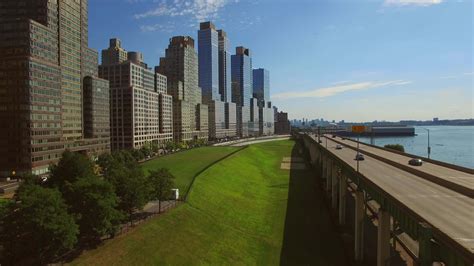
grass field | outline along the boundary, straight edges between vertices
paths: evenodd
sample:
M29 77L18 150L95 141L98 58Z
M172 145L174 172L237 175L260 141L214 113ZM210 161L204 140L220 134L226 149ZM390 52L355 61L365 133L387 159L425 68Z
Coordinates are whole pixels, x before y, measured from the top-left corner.
M229 157L208 169L198 176L189 195L188 202L160 217L149 221L130 232L106 243L97 249L85 252L72 264L131 265L193 265L200 264L277 265L281 264L332 265L345 265L342 244L332 230L326 209L315 189L314 177L310 170L280 170L280 164L283 157L288 157L296 153L293 141L276 141L253 145Z
M146 162L141 165L146 173L153 169L168 168L176 178L175 183L180 192L181 196L184 196L195 174L198 173L216 161L240 148L235 147L203 147L180 152L173 154L157 158Z

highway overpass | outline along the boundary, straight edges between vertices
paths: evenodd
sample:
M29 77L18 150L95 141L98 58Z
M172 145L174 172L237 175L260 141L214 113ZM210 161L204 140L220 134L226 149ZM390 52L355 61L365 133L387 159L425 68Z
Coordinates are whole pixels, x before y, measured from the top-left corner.
M300 133L294 136L303 142L314 168L318 171L324 183L333 209L338 214L339 222L344 224L346 212L345 199L349 192L355 196L354 253L356 260L362 260L364 252L363 239L363 222L366 216L369 202L375 203L377 224L377 265L387 265L390 255L390 239L395 235L393 231L402 232L415 241L417 261L420 265L430 265L434 262L443 262L447 265L474 265L474 201L473 197L474 177L472 169L454 166L431 160L420 167L407 165L411 156L368 145L360 144L360 150L365 156L365 161L359 161L359 168L357 172L356 149L357 143L351 140ZM336 149L336 145L342 145L343 149Z

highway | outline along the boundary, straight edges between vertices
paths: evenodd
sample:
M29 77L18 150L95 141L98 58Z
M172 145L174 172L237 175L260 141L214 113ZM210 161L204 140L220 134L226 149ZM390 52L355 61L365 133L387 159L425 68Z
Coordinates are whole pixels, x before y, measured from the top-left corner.
M469 173L447 167L433 163L424 161L422 166L414 166L408 165L408 162L412 157L388 151L360 143L359 148L360 150L375 154L390 160L394 162L402 164L412 168L443 179L465 187L471 190L474 190L474 175ZM335 140L342 143L347 146L350 146L356 148L357 146L357 142L347 139L343 140L342 138L337 137ZM331 136L326 135L327 138Z
M365 160L359 162L359 170L362 175L382 189L415 213L432 226L435 231L441 232L456 242L470 254L474 253L474 199L405 171L366 155ZM330 152L355 169L357 161L355 159L356 151L348 148L336 149L337 142L328 137L327 147ZM325 146L325 140L320 144ZM394 155L394 159L401 159ZM403 162L408 163L404 157Z

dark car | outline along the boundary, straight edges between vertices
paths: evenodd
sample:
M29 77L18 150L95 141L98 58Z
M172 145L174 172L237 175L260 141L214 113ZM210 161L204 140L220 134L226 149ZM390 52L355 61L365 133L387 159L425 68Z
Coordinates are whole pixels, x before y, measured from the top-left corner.
M360 153L358 153L355 158L355 160L360 161L361 161L365 160L364 155Z
M411 165L416 166L421 166L423 162L422 161L421 159L417 158L414 158L410 159L408 163Z
M322 141L320 140L317 142L322 143Z
M332 135L332 138L336 138L336 135Z

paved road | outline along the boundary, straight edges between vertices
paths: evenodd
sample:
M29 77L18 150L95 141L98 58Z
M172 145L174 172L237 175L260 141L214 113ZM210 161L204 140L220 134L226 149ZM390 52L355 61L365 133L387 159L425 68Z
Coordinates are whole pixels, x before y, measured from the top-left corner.
M412 157L407 156L387 151L367 145L360 143L359 147L360 149L377 155L398 163L403 164L415 169L438 177L468 188L472 190L474 187L474 175L461 171L453 169L440 165L428 162L423 162L423 166L414 166L408 165L408 162ZM349 140L343 140L337 136L336 140L343 143L348 146L357 147L357 143L353 141Z
M474 199L465 196L400 169L365 155L365 161L360 162L359 169L362 174L371 181L398 200L433 226L454 240L471 253L474 253ZM329 139L327 149L355 169L357 161L354 160L357 151L348 148L337 150L336 147L337 143Z
M236 144L230 145L233 146L243 146L248 145L265 142L281 140L287 140L290 138L287 136L283 137L278 137L262 139L258 139L244 142L241 142Z

